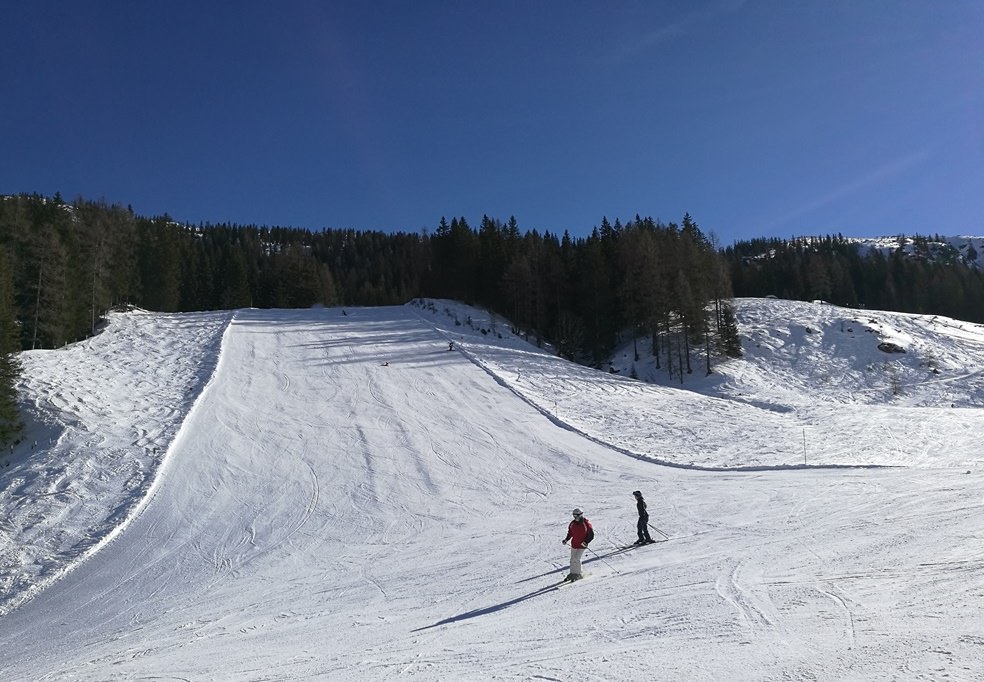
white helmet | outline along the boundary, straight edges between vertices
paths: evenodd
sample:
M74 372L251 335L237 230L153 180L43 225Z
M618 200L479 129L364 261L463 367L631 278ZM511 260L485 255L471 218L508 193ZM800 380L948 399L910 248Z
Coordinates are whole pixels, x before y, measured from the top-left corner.
M578 517L583 515L583 511L579 508L575 508L572 513L573 513L573 516Z

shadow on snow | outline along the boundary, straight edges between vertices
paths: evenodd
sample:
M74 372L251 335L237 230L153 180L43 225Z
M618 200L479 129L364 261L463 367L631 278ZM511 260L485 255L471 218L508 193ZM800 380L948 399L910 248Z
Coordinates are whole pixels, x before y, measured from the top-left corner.
M429 625L414 629L410 632L418 632L494 613L531 599L558 590L566 583L562 580L545 586L523 595L498 604L476 609L446 618ZM622 547L585 559L584 565L603 560L609 557L623 553L634 547ZM558 574L564 574L568 568L559 568L521 580L518 584L520 584Z

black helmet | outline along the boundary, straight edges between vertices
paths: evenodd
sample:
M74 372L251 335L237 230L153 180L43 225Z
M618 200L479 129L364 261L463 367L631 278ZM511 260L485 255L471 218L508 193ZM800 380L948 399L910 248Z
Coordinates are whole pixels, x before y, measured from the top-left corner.
M642 497L642 495L641 491L637 490L632 492L632 494L637 497Z

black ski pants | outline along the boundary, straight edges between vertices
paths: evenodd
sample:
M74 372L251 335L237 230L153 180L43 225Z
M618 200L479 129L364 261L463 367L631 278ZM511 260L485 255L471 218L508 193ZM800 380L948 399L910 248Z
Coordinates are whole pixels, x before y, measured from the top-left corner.
M648 514L643 514L638 517L637 528L638 540L641 541L652 542L648 527Z

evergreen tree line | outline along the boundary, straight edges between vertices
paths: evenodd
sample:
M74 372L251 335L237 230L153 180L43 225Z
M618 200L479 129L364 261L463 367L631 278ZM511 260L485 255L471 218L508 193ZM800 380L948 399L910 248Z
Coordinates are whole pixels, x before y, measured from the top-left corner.
M740 242L722 251L730 269L732 285L737 296L762 297L771 295L794 300L822 300L840 305L912 313L941 315L978 323L984 322L984 270L974 264L978 256L971 247L965 255L946 244L942 237L917 236L911 239L899 237L899 246L886 255L882 250L869 248L838 235L795 240L761 239Z
M0 440L8 440L16 428L16 350L57 347L93 335L107 310L126 305L165 312L219 309L401 304L416 297L450 298L488 308L512 320L519 331L537 343L554 343L563 356L599 367L626 333L650 345L661 367L681 380L698 363L709 373L712 359L721 353L740 354L728 273L723 259L688 214L678 226L639 217L625 225L604 221L586 239L521 230L514 218L505 223L484 217L476 230L463 218L441 221L434 233L389 233L211 224L194 226L175 222L168 216L141 218L128 207L78 199L70 203L34 194L0 198Z
M604 219L586 239L529 231L521 234L514 218L503 224L486 216L475 231L462 219L442 220L430 241L431 267L422 285L425 295L472 302L507 316L530 341L553 343L563 357L599 367L628 333L634 341L647 340L659 367L680 378L693 371L695 358L702 354L704 370L710 372L712 358L720 354L741 355L733 309L728 305L732 288L723 259L688 214L679 225L638 217L624 225Z

